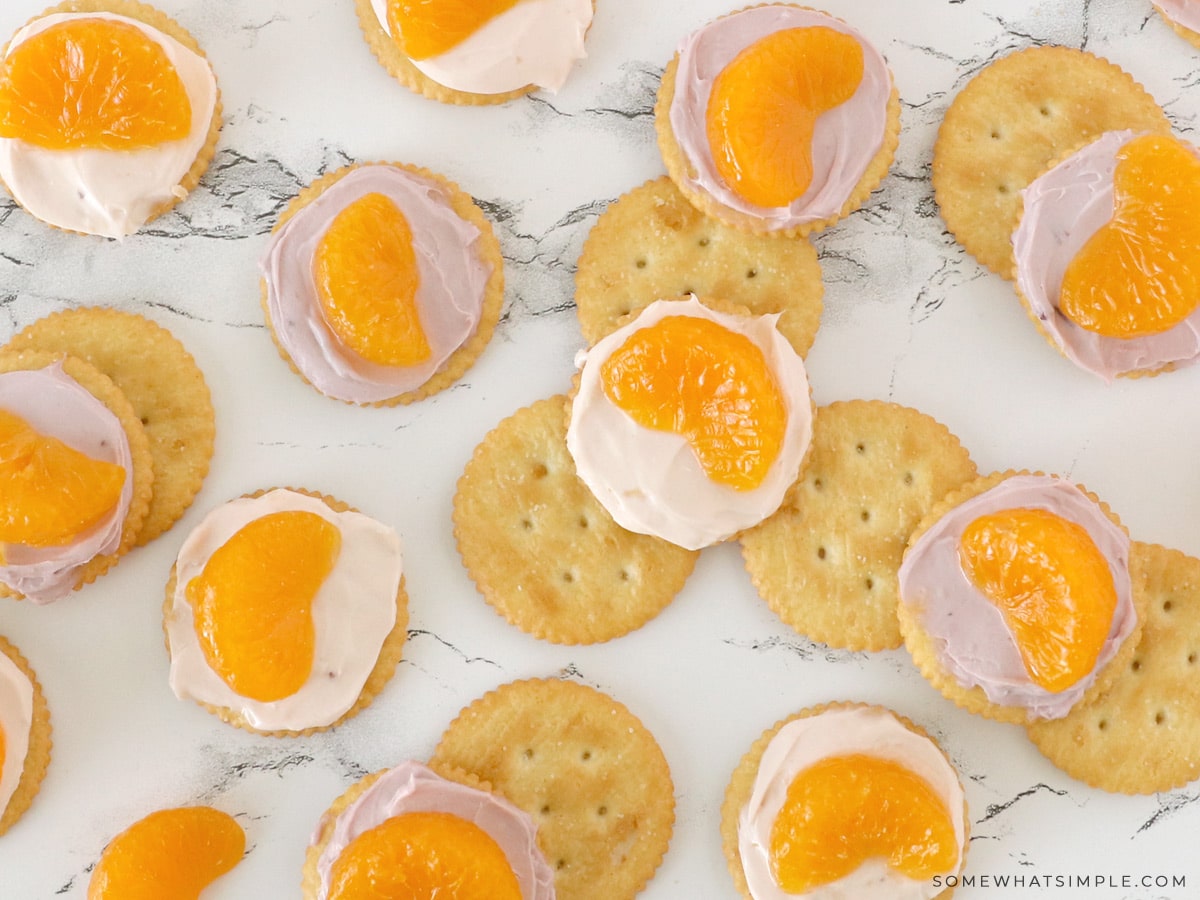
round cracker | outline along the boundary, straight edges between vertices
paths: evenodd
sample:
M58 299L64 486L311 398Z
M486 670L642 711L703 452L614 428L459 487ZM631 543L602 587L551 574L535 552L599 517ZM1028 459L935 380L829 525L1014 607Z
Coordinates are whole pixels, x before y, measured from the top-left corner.
M932 177L935 198L950 234L984 266L1011 280L1014 266L1011 238L1020 214L1020 192L1061 156L1107 131L1121 129L1170 133L1170 123L1156 101L1128 73L1106 60L1081 50L1058 46L1036 46L1017 51L985 67L968 82L948 107L933 148Z
M402 574L396 597L396 616L395 623L382 644L374 666L367 678L354 704L337 719L325 725L296 730L266 730L257 728L251 724L242 711L195 700L197 704L226 723L250 732L271 737L302 737L329 730L353 717L370 704L391 678L401 658L407 636L408 606L405 579ZM170 658L170 646L167 630L167 621L173 611L177 584L177 563L173 563L167 583L162 607L164 640ZM319 499L334 512L359 512L355 508L334 497L300 488L286 488L296 493ZM262 496L275 488L266 488L241 496L252 499Z
M618 526L578 477L566 444L567 399L561 394L526 407L501 422L479 445L458 481L453 508L454 533L466 570L486 600L512 624L536 637L563 644L599 643L632 631L658 614L680 592L699 555L653 536L632 533Z
M332 838L338 817L389 770L380 770L366 776L353 784L335 800L322 815L305 854L301 886L303 900L316 900L320 897L321 881L318 865L320 857ZM495 793L490 785L473 774L451 767L431 762L426 766L442 778L485 792Z
M434 753L432 761L474 773L533 816L538 826L538 840L555 874L556 896L561 900L628 900L638 893L657 869L670 841L674 820L674 790L667 762L652 734L622 705L597 689L559 679L533 679L506 684L468 705L448 727Z
M996 720L1024 725L1036 721L1022 707L1001 705L990 700L980 686L966 688L938 662L939 644L922 626L918 611L902 598L897 610L903 641L920 673L944 696L965 710ZM1135 628L1077 703L1075 707L1083 707L1104 694L1112 683L1130 664L1144 626L1147 600L1144 592L1137 589L1137 582L1132 582L1132 599L1136 613ZM933 524L952 509L996 486L1006 479L1019 475L1041 475L1045 473L1009 470L980 477L952 492L934 507L917 526L910 537L908 547L913 547ZM1127 531L1110 507L1082 485L1076 484L1077 488L1098 507L1105 516L1123 531Z
M361 31L372 52L392 77L411 90L426 97L443 103L473 106L501 104L520 97L538 89L537 85L530 84L515 90L497 94L483 94L458 90L442 85L421 72L401 50L398 44L381 25L371 0L355 0L356 10Z
M86 307L54 313L28 326L12 339L7 348L64 352L85 359L110 378L128 399L149 438L155 476L154 493L146 519L138 538L138 546L145 545L169 529L190 506L208 473L215 440L215 417L208 388L202 372L183 345L165 328L139 315L110 308Z
M1105 694L1092 703L1074 708L1064 719L1030 724L1026 730L1036 747L1060 769L1095 788L1127 794L1148 794L1176 789L1200 776L1200 601L1200 560L1163 546L1134 542L1131 548L1131 569L1136 590L1146 595L1145 625L1134 655L1122 669Z
M37 349L17 349L11 346L0 349L0 372L6 372L42 369L56 362L62 362L63 371L106 407L118 420L127 437L132 459L133 492L123 525L120 543L114 553L97 555L80 568L75 590L92 582L111 568L120 557L142 541L157 485L157 474L150 437L134 407L119 387L106 374L87 362L74 356ZM0 583L0 596L23 599L23 595L7 585Z
M882 401L851 400L834 403L817 409L812 450L802 478L792 489L778 513L740 537L744 561L756 589L780 618L801 634L832 647L873 651L899 647L902 641L896 611L899 599L898 571L907 541L916 525L947 493L977 476L976 468L964 446L944 425L917 410Z
M668 64L661 81L654 109L654 116L658 145L669 175L686 198L703 213L741 230L757 233L768 233L782 237L799 237L827 228L859 208L882 182L890 167L899 143L900 125L900 104L898 90L893 82L887 105L885 132L879 149L846 199L838 213L828 218L783 229L772 230L762 219L727 206L708 193L692 188L686 180L695 176L695 170L685 155L670 124L670 109L674 99L679 58L677 53ZM754 7L746 7L718 18L724 18ZM800 5L796 4L764 4L757 5Z
M576 310L585 339L592 345L619 326L617 321L661 298L690 294L727 299L759 315L779 313L778 328L802 357L810 350L820 322L824 289L817 252L808 240L745 233L704 215L665 176L650 181L620 197L596 221L583 246L575 275Z
M174 39L207 62L207 56L192 35L175 21L155 7L133 0L65 0L29 20L26 25L52 14L106 12L134 19ZM167 212L183 200L195 189L214 158L222 121L223 112L220 91L213 71L215 94L214 107L205 144L201 147L191 165L174 190L171 197L152 210L139 229ZM7 54L8 41L0 50L0 60ZM59 230L77 233L70 230L51 225Z
M504 294L503 260L498 242L491 225L473 199L455 183L423 167L404 163L392 162L381 164L396 167L438 184L443 190L454 213L477 228L480 233L475 250L482 261L492 269L485 287L480 319L476 330L425 383L416 389L384 400L364 404L342 401L354 405L381 407L409 404L441 391L456 383L473 364L491 340L503 306ZM324 175L303 189L285 208L273 229L273 233L335 183L361 165L373 165L364 163L349 165ZM295 374L311 386L310 382L296 365L281 343L274 329L268 304L268 288L265 279L260 279L260 302L267 326L277 350Z
M48 706L41 687L31 666L14 645L0 635L0 652L7 656L29 680L33 689L33 711L28 748L17 788L4 809L0 811L0 835L4 834L23 814L30 806L38 792L49 764L52 750L52 731Z
M769 744L782 727L797 719L818 716L831 710L872 709L889 714L908 730L927 739L939 749L949 765L954 768L949 758L928 733L908 719L887 708L863 703L835 702L808 708L779 721L760 736L742 758L732 774L722 802L720 830L725 858L736 888L745 900L753 900L745 875L738 844L739 815L751 797L761 759ZM964 794L963 805L964 842L961 849L959 873L965 865L965 859L969 845L969 831L970 821ZM934 900L947 900L954 893L954 886L949 886L935 896Z

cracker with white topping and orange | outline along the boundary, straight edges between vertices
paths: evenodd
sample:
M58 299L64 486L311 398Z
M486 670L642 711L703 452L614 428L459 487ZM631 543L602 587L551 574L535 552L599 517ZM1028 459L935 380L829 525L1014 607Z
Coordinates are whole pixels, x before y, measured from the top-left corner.
M1021 191L1062 155L1107 131L1122 129L1168 133L1171 125L1155 99L1124 70L1102 58L1072 47L1034 46L1010 54L982 68L955 97L946 112L933 149L932 178L935 199L949 231L980 263L1007 279L1012 277L1014 258L1011 239L1021 210Z
M8 448L0 457L0 495L4 502L0 540L0 594L48 604L99 578L143 536L156 479L151 443L135 407L107 375L80 358L42 350L9 348L0 349L0 441Z
M880 401L839 401L817 409L811 456L803 474L775 515L740 536L743 558L755 587L774 612L799 633L833 647L855 650L883 650L902 644L896 613L899 567L907 541L915 526L948 492L974 478L977 470L966 449L944 425L914 409Z
M0 180L23 208L40 220L63 230L118 238L128 236L184 199L196 186L214 156L222 120L220 97L214 73L200 46L185 29L156 8L133 0L66 0L35 17L15 34L0 54Z
M566 80L577 61L585 57L584 44L595 10L595 0L542 0L516 4L502 0L477 0L473 3L405 3L398 0L354 0L360 28L371 51L392 77L414 92L444 103L475 106L504 103L539 89L556 91Z
M85 360L112 380L129 402L149 441L154 473L153 497L136 545L143 546L167 531L191 505L209 470L215 439L215 416L204 375L185 346L164 327L140 315L110 308L83 307L54 313L31 324L15 335L4 349L65 353Z
M694 567L697 554L655 537L630 532L618 526L578 477L565 443L567 398L558 396L536 402L502 421L480 442L458 482L453 507L454 535L466 569L488 603L513 624L536 637L563 644L602 642L630 632L658 614L680 591Z
M786 239L743 232L699 212L667 177L660 177L632 190L610 205L594 224L582 248L575 276L575 307L585 339L592 345L616 328L623 317L637 312L656 299L693 294L719 298L741 305L757 315L779 313L778 327L802 357L808 353L820 323L824 287L816 250L807 239Z
M392 677L406 640L408 615L400 538L392 528L331 497L304 490L275 488L243 496L212 510L182 544L167 584L163 606L163 625L170 661L170 685L177 697L194 701L229 724L257 733L280 737L307 735L336 726L365 708Z
M655 105L656 133L667 171L684 195L706 214L746 231L798 236L828 227L856 210L885 178L899 141L901 104L886 60L857 28L825 12L789 3L768 3L741 9L719 18L687 36L665 70Z
M4 752L0 754L0 836L10 829L30 806L38 793L50 761L52 742L49 709L40 685L32 668L16 647L0 635L0 746Z
M964 709L996 720L1022 724L1062 718L1103 694L1132 661L1145 620L1146 594L1130 575L1130 539L1116 514L1092 493L1060 476L1011 471L982 476L953 492L933 508L912 533L900 570L899 628L917 669L945 696Z
M351 404L381 406L412 403L451 386L467 371L490 341L504 301L503 259L492 226L471 197L451 181L426 169L404 163L364 163L329 172L301 191L280 215L261 263L261 302L268 328L281 356L302 379L327 396Z
M469 704L447 728L432 757L432 765L453 767L475 774L522 809L530 811L537 826L540 844L553 872L557 900L629 900L652 878L667 849L674 826L674 788L666 759L653 735L627 708L603 692L575 682L546 678L507 683Z
M1200 678L1200 560L1163 546L1133 542L1131 550L1131 574L1147 598L1144 628L1135 653L1102 696L1058 720L1034 723L1026 728L1037 748L1067 774L1101 790L1130 794L1160 793L1178 788L1200 777Z
M813 896L853 897L857 900L887 900L899 896L945 900L955 892L947 879L963 870L970 826L961 780L946 754L921 727L886 708L858 703L832 703L802 710L768 728L748 750L732 774L721 809L720 830L725 857L736 888L745 900L783 900Z

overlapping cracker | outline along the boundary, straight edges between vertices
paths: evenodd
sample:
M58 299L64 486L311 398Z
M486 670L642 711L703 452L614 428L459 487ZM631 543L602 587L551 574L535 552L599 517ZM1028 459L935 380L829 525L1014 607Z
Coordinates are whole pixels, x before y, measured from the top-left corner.
M454 533L465 567L485 599L511 623L534 636L558 643L572 644L602 642L634 630L659 613L674 598L693 569L698 554L655 537L632 533L618 526L581 481L566 446L566 398L561 395L536 402L501 422L479 445L459 480L453 508Z
M725 299L746 308L756 315L780 313L778 328L802 357L809 351L821 320L823 287L817 252L808 240L749 234L702 214L667 177L660 177L632 190L610 205L593 226L582 248L575 279L577 313L585 339L592 345L618 327L619 320L661 298L690 294Z
M854 400L834 403L817 409L809 463L779 510L764 523L740 535L744 560L756 589L780 618L801 634L834 647L856 650L879 650L901 646L896 609L899 601L898 570L908 538L919 521L950 491L975 477L976 467L956 437L942 424L918 411L889 402Z
M38 370L60 361L65 372L115 415L127 437L131 454L133 494L122 528L120 543L114 553L96 555L80 569L75 587L76 591L106 572L130 549L143 543L157 482L157 472L154 464L152 440L137 411L117 384L98 368L79 358L60 352L38 349L19 349L11 345L0 350L0 372ZM24 598L22 594L5 584L0 584L0 597Z
M36 321L17 334L5 348L70 354L82 358L112 380L129 401L150 442L154 474L153 498L137 540L140 547L164 533L182 516L198 492L209 469L215 438L215 420L208 387L194 359L177 339L163 327L139 315L110 308L86 307L58 312Z
M30 806L37 794L49 764L52 750L52 733L49 710L44 694L32 668L17 648L0 635L0 652L7 656L29 680L33 687L33 713L28 746L21 775L16 790L0 813L0 835L4 834L23 814Z
M922 628L919 611L901 598L897 611L904 643L919 671L944 696L962 708L995 720L1024 725L1036 721L1023 707L1001 705L990 700L980 686L966 688L949 672L941 667L938 661L939 643ZM1083 707L1104 694L1110 685L1131 662L1144 625L1147 599L1145 592L1138 589L1138 583L1134 580L1132 595L1137 620L1134 630L1122 643L1115 656L1098 672L1095 680L1075 706ZM913 546L936 521L954 508L1016 475L1039 474L1020 471L1005 471L982 476L954 491L936 505L915 528L909 540L909 547ZM1125 530L1115 512L1094 494L1076 483L1077 488L1097 506L1102 513L1121 529Z
M725 793L721 809L720 831L725 859L736 888L745 900L754 900L749 888L741 859L738 836L739 818L742 810L750 800L762 756L773 738L787 724L797 719L821 715L827 711L843 709L877 709L888 713L906 728L936 744L926 731L907 718L885 708L863 703L833 702L804 709L778 722L764 731L742 758L732 774ZM932 900L947 900L954 892L954 887L950 886L935 896ZM964 867L969 835L965 833L959 871ZM963 828L968 830L970 823L964 796L963 807ZM954 766L943 750L949 765Z
M370 704L391 678L400 660L407 637L408 603L404 577L402 575L397 592L395 623L381 645L376 661L354 704L336 720L327 724L296 730L264 730L252 725L242 711L195 700L197 704L226 723L253 733L273 737L302 737L329 730L353 717ZM173 613L177 583L177 564L173 562L166 586L162 607L164 639L169 657L171 648L167 631L167 622ZM286 488L290 491L319 499L334 512L358 512L355 508L332 496L300 488ZM266 488L242 496L253 499L262 496L275 488Z
M1170 133L1170 123L1156 101L1126 71L1085 51L1059 46L1034 46L1011 54L983 68L957 95L946 112L934 146L932 168L933 192L948 230L978 261L1000 275L1011 280L1014 266L1011 237L1020 216L1020 192L1058 158L1107 131L1121 129Z
M1095 701L1075 707L1064 719L1034 723L1026 728L1032 741L1053 763L1073 777L1106 791L1130 794L1156 793L1177 788L1200 777L1200 560L1163 546L1132 542L1130 565L1136 591L1146 594L1145 626L1132 658L1124 664L1106 692Z
M504 297L504 266L499 244L491 224L471 197L455 183L423 167L402 163L385 163L441 185L454 213L477 228L480 234L474 248L480 260L492 269L486 284L479 321L475 332L419 388L384 400L361 405L379 407L405 405L422 399L450 387L471 367L490 341L502 310ZM360 164L353 164L325 174L303 189L286 207L272 230L276 231L305 206L315 200L331 186L357 168ZM260 302L268 329L278 352L295 374L307 383L312 385L296 365L279 340L273 325L268 304L268 289L265 279L260 279Z
M207 61L206 54L189 32L164 13L152 6L133 0L66 0L47 9L29 21L31 22L52 14L108 12L137 20L173 38L193 52ZM214 157L223 118L223 113L220 92L217 86L215 101L206 141L197 154L191 166L178 184L172 197L153 209L141 227L167 212L184 199L197 185ZM7 41L0 53L0 59L7 55Z
M532 679L505 684L467 706L447 729L433 755L433 762L474 773L532 816L538 826L538 841L554 873L558 900L627 900L639 892L658 867L670 841L674 820L674 790L667 762L652 734L624 706L602 692L574 682L551 679Z

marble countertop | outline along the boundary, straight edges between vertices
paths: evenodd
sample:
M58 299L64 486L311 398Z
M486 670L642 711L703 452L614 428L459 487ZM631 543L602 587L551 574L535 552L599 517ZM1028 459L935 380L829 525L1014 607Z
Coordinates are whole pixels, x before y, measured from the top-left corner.
M218 433L212 471L193 507L173 530L79 593L46 608L6 601L0 608L0 630L30 658L45 688L54 723L54 760L32 809L0 842L0 896L10 900L84 898L90 871L109 837L155 808L207 802L235 815L247 832L248 855L204 897L241 900L295 896L307 838L322 811L353 779L406 758L425 759L458 709L501 683L520 677L565 674L619 698L655 733L670 763L677 792L677 829L663 865L642 895L649 900L735 898L719 845L719 807L729 773L761 730L802 707L840 699L887 704L936 735L962 773L971 815L967 873L1018 876L1186 876L1187 888L961 888L955 897L1147 898L1200 896L1200 869L1194 851L1200 816L1200 786L1144 797L1110 796L1077 783L1042 758L1020 730L958 711L919 676L904 650L872 654L835 652L795 635L756 596L733 545L709 549L677 600L644 628L607 644L573 648L542 643L509 626L482 601L460 564L449 525L454 483L483 434L515 409L568 388L582 339L572 305L572 275L582 240L610 200L663 171L654 138L652 105L661 71L683 34L738 5L727 0L600 0L585 59L562 91L486 108L443 107L393 83L362 42L350 0L163 0L158 4L197 36L219 74L226 120L215 162L192 198L122 243L52 231L0 197L0 339L49 312L82 304L108 304L142 313L172 330L198 359L213 393ZM1018 467L1056 472L1082 482L1111 504L1136 538L1200 554L1198 368L1108 386L1065 363L1036 333L1007 284L978 265L944 231L928 182L932 142L947 103L982 65L1030 43L1061 43L1104 55L1133 74L1162 103L1180 135L1193 137L1200 107L1200 54L1170 31L1145 0L827 0L823 7L855 24L883 50L894 72L903 107L901 143L891 173L862 209L816 238L826 287L824 319L808 360L815 401L879 397L927 411L958 434L983 471ZM405 543L411 618L404 661L374 704L340 728L308 739L270 739L239 732L169 692L160 613L164 583L180 543L205 512L230 497L271 485L298 485L334 494L397 528ZM282 206L313 177L349 162L382 159L414 162L440 171L477 198L496 227L506 262L507 308L490 347L456 387L408 408L359 410L324 398L301 382L278 357L260 316L256 259ZM0 33L8 34L42 8L43 0L6 0L0 7Z

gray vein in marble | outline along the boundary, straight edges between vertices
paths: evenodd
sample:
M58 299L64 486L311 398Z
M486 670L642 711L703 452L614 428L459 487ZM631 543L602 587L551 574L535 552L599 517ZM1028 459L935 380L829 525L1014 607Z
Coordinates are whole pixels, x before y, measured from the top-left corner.
M802 660L823 659L830 662L844 662L852 660L864 661L868 658L867 654L833 650L807 639L788 639L778 636L772 636L764 639L737 640L730 638L723 639L722 643L728 646L760 653L781 650L794 655Z
M1157 799L1159 808L1144 822L1139 826L1134 836L1140 835L1192 805L1200 801L1200 792L1188 793L1179 792L1163 795L1159 795Z
M1016 804L1025 799L1043 792L1047 792L1058 797L1069 797L1069 791L1053 788L1043 783L1039 783L1031 787L1021 791L1011 798L1001 803L988 804L982 817L975 822L976 827L999 817Z
M409 629L407 633L409 642L420 638L429 637L462 659L466 664L483 663L498 669L502 669L501 664L494 660L484 656L470 656L458 647L432 631L421 629ZM411 660L407 657L400 662L408 662Z

